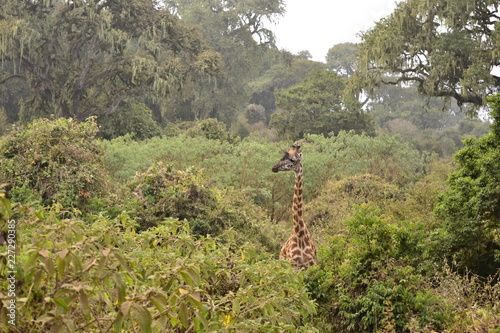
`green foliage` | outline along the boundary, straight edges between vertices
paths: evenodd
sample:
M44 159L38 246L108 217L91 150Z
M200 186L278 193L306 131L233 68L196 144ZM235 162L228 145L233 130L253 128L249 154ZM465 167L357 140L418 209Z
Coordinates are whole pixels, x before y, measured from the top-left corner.
M137 174L131 186L138 201L131 209L142 230L158 225L167 218L175 218L188 221L192 235L208 235L217 236L230 229L237 230L237 238L239 242L247 241L271 252L277 252L280 244L275 241L277 231L274 227L264 224L266 217L260 208L252 204L250 197L230 188L223 190L218 189L208 182L202 170L197 171L192 168L182 171L173 169L172 165L164 165L161 161L152 165L146 172Z
M336 45L329 49L326 58L327 69L331 70L344 77L348 77L354 74L356 69L357 63L358 45L351 43L342 43Z
M367 105L380 131L399 136L404 140L413 144L421 151L433 152L443 157L450 156L463 146L462 140L469 136L481 136L487 133L489 123L465 116L471 108L460 108L453 102L446 103L443 99L433 98L422 99L418 94L416 84L405 87L389 85L379 87L376 91L376 97Z
M4 59L3 67L0 67L0 109L4 109L6 118L5 120L9 123L13 123L19 120L20 102L23 98L27 98L30 93L30 88L23 75L13 74L15 66L15 62L5 61Z
M323 173L317 183L313 184L318 188L324 182L331 178L340 179L351 176L367 174L375 175L395 185L402 186L411 182L418 180L425 171L427 161L431 160L432 156L426 153L419 152L409 144L402 142L396 138L384 135L373 137L342 131L336 136L326 138L320 135L307 135L306 139L314 149L308 156L315 163L309 163L310 173L316 175Z
M465 141L465 146L454 156L459 169L450 175L448 182L450 188L441 197L437 211L446 221L444 228L446 232L442 247L437 249L461 269L469 268L474 272L484 275L494 274L500 267L500 239L498 233L500 229L500 172L500 125L500 94L489 98L493 122L490 133L480 139L470 138Z
M23 244L17 253L16 284L18 314L15 332L55 331L60 332L132 332L206 332L210 331L227 332L241 331L250 332L315 332L309 323L310 316L316 308L308 298L303 282L303 276L295 272L283 261L279 262L264 256L258 256L251 246L236 246L228 237L224 243L212 238L193 238L186 223L170 218L159 226L137 235L127 214L112 220L97 218L91 225L76 218L63 219L64 213L55 207L45 211L29 211L21 215L16 211L18 244ZM0 328L9 331L5 305L2 301L0 305ZM0 269L3 273L8 265L4 255L0 261ZM7 279L0 281L1 290L7 290Z
M369 115L360 110L348 110L343 106L342 95L346 83L337 73L330 71L317 71L312 72L304 81L294 87L276 92L276 105L280 111L272 116L270 126L276 129L281 137L292 139L302 138L306 133L326 135L330 133L338 134L342 130L353 130L359 134L363 133L374 134L374 129Z
M362 206L348 223L346 233L333 237L327 247L322 249L320 263L309 275L310 290L319 302L318 309L323 318L337 318L332 322L323 322L325 329L346 332L400 332L442 330L451 318L451 314L442 301L426 285L422 276L416 273L414 268L406 263L405 254L409 252L404 241L406 231L403 227L392 224L387 220L377 216L377 212L368 206Z
M262 105L266 111L267 120L269 121L272 112L276 109L275 98L275 91L289 88L298 84L304 80L314 70L322 70L326 67L322 63L306 60L295 59L292 55L286 53L282 53L278 60L273 60L261 74L248 85L252 93L251 103Z
M458 104L469 103L479 106L484 104L488 95L494 93L499 84L499 78L489 72L491 68L500 64L498 37L498 28L495 15L499 8L498 0L459 0L451 2L442 0L411 0L398 3L397 8L390 16L379 21L374 28L362 35L363 42L360 46L359 74L353 82L371 93L373 88L386 82L416 82L419 92L429 96L455 98ZM389 71L397 74L395 79L388 80L384 77Z
M182 20L198 27L206 42L217 52L221 55L220 62L224 71L224 77L218 77L216 83L202 78L191 80L184 85L182 93L174 98L169 105L173 112L173 120L201 120L209 118L217 118L228 125L234 123L238 115L249 102L250 95L247 87L248 83L258 76L266 59L274 56L278 52L268 46L274 46L274 36L271 30L266 27L266 22L273 22L284 13L284 0L273 0L267 1L255 0L233 1L214 1L208 2L200 0L169 0L164 3L173 12L180 16Z
M311 232L316 235L315 239L323 241L331 236L342 232L345 228L345 221L353 216L356 210L357 205L366 204L376 205L382 209L390 207L393 203L400 200L403 195L401 190L396 186L391 184L375 175L365 174L366 175L353 176L337 181L328 181L321 189L317 196L310 202L305 205L305 219L307 224L311 226Z
M154 138L137 143L127 138L119 138L103 143L107 151L107 164L113 175L122 181L131 179L136 171L144 171L157 160L161 159L172 163L175 169L184 169L194 166L196 170L203 168L207 176L220 188L228 188L232 187L249 195L253 202L266 210L271 219L276 221L289 219L290 200L293 189L293 175L279 175L269 172L272 166L288 146L289 142L278 145L259 140L248 139L232 144L218 139L208 140L199 136L189 137L180 135L173 137ZM395 138L385 136L373 138L365 135L360 136L353 133L340 132L338 136L326 138L320 135L308 135L304 143L305 187L305 200L309 201L316 197L324 184L330 180L366 174L372 174L398 186L405 186L423 176L429 155L417 151L408 144L403 143ZM197 129L188 133L199 133Z
M33 95L23 101L21 115L24 121L51 114L83 120L92 115L113 114L118 110L118 106L127 98L163 98L182 86L182 82L193 76L217 76L222 74L216 54L209 51L197 33L190 27L185 26L165 9L152 0L115 1L105 2L95 0L70 2L58 1L27 1L7 0L2 3L2 21L0 53L2 60L11 62L15 67L12 74L21 74L31 86ZM207 62L214 65L207 67ZM213 62L207 61L211 57Z
M9 193L16 202L29 202L35 200L44 205L49 205L58 201L66 207L77 207L82 208L90 199L104 194L107 187L107 182L103 169L103 151L99 144L94 140L98 129L96 123L92 120L82 123L69 119L58 118L49 120L43 119L35 121L26 127L13 131L0 140L0 183L8 183L10 189Z
M96 141L97 126L95 122L78 123L70 119L40 120L3 138L0 145L0 221L17 220L16 286L19 332L57 331L218 332L422 332L439 331L474 332L498 329L498 274L484 279L472 274L459 274L443 265L443 256L459 264L473 251L450 252L452 242L471 230L480 238L496 221L497 150L499 97L492 98L494 122L491 133L483 139L473 140L457 156L460 169L450 177L450 188L441 198L438 213L450 213L440 220L433 212L438 194L446 190L445 178L452 168L450 161L435 159L398 138L385 135L374 137L341 131L337 136L307 135L303 141L305 216L318 249L318 264L305 271L294 272L286 261L275 260L291 228L290 203L293 191L293 174L273 174L270 169L291 142L272 143L260 138L237 139L226 130L225 125L212 119L173 126L168 130L177 135L134 141L131 134L108 141ZM45 208L33 208L8 201L2 191L4 182L11 180L20 182L9 191L14 200L53 206ZM0 330L8 329L6 297L0 293ZM473 229L460 222L475 219L467 209L473 207L486 228ZM0 230L0 251L6 251L7 222ZM5 274L9 264L6 255L0 261L0 275ZM44 201L42 190L51 189L52 199ZM463 184L455 175L466 174L469 181ZM2 280L0 289L7 290L9 281ZM463 132L470 131L470 124L463 124ZM469 194L476 195L469 201L461 200ZM490 234L496 242L497 231L493 229ZM480 190L473 180L482 179ZM13 171L28 171L21 177Z
M100 136L106 139L111 139L128 134L131 134L132 137L137 140L141 140L161 135L161 129L152 117L152 111L145 104L134 101L128 101L123 103L115 114L109 115L103 115L98 118L98 122L100 126L99 131Z
M181 219L186 219L191 222L191 227L196 234L219 234L223 228L221 220L214 221L215 216L211 214L215 207L217 199L213 189L209 187L201 171L195 171L191 169L184 171L173 170L172 165L166 165L159 162L152 165L146 172L137 174L131 186L134 190L134 194L138 197L140 205L137 209L138 220L142 228L146 228L157 225L167 217L173 217Z
M192 128L188 131L188 135L193 136L201 135L200 134L209 140L218 140L222 142L234 143L238 142L238 137L227 131L225 124L216 120L216 119L211 118L199 122Z

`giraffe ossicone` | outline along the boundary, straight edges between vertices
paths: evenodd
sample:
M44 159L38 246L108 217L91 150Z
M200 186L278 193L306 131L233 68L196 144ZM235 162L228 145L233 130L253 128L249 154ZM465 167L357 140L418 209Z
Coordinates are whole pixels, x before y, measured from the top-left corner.
M293 199L292 203L293 223L293 227L291 236L284 244L280 253L280 258L289 260L296 269L306 268L316 263L316 248L313 242L309 231L304 221L302 208L303 204L303 174L301 145L301 141L296 141L284 155L275 165L272 169L273 172L288 171L294 171L295 175L295 182Z

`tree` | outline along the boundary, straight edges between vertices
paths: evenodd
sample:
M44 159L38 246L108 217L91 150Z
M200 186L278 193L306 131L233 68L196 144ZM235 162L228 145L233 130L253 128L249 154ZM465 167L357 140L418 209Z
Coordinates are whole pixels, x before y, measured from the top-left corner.
M342 43L335 45L329 49L327 54L326 59L327 68L335 72L344 77L348 77L354 74L356 69L357 62L358 44L350 43Z
M256 78L248 84L251 94L251 103L261 105L265 108L267 118L269 121L271 113L276 110L275 97L275 90L286 89L298 84L304 80L313 70L322 70L326 68L323 63L307 60L299 59L291 54L283 51L272 59L265 70Z
M360 47L360 61L356 80L352 82L355 89L366 88L371 93L374 87L385 83L416 82L419 92L428 96L454 98L459 106L466 102L478 106L483 105L487 98L500 84L500 78L490 73L492 68L500 64L500 53L498 11L500 4L497 0L458 0L454 1L434 0L409 0L398 4L396 9L390 16L379 21L374 28L362 35L363 42ZM395 73L395 78L385 78L386 73Z
M444 218L446 224L444 228L446 233L440 251L446 254L448 259L453 260L462 271L467 268L482 275L494 274L500 267L500 240L499 236L500 224L500 95L495 95L488 99L492 109L491 116L494 120L490 133L479 139L470 138L465 141L466 146L459 151L455 156L459 169L450 175L448 180L449 188L440 198L437 213Z
M49 114L78 118L82 120L91 115L114 114L127 98L144 98L144 96L165 97L181 87L182 82L191 75L209 75L216 76L220 74L218 55L207 48L195 30L182 24L179 20L157 4L155 0L57 1L33 1L1 0L0 21L0 56L2 60L11 62L16 66L15 70L0 79L1 84L13 78L23 77L30 85L34 94L23 102L22 116L25 120Z
M193 81L186 85L182 95L172 100L173 116L178 119L189 120L212 118L224 121L228 126L236 120L238 112L242 112L251 99L247 87L248 83L259 75L268 52L274 54L274 34L265 27L265 22L273 22L284 13L284 0L236 0L226 1L216 0L212 1L198 0L170 0L165 2L166 6L185 21L198 26L202 32L205 39L213 49L222 55L223 68L226 75L218 79L215 86L206 80L199 80Z
M315 70L302 82L288 89L276 91L276 102L279 112L272 115L271 126L275 128L280 135L290 138L299 138L306 134L328 134L332 132L337 134L342 130L353 130L359 133L364 132L372 134L374 130L370 117L361 110L347 110L343 104L342 95L345 85L345 81L336 72Z

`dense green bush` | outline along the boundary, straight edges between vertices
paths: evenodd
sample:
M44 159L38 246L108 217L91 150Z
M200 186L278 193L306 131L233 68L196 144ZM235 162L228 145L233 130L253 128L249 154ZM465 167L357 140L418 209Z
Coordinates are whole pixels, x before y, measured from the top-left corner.
M98 129L96 123L92 120L83 123L70 119L59 118L50 120L44 119L37 120L26 127L15 130L0 140L0 183L8 183L10 188L9 194L15 201L22 202L38 201L41 205L50 205L55 202L59 202L66 207L77 207L82 208L91 198L99 196L105 192L107 185L106 177L103 166L104 151L95 139Z
M323 187L319 195L305 206L305 221L312 227L313 233L320 237L337 234L345 228L345 221L351 217L354 213L357 205L368 203L382 207L387 208L402 195L401 190L377 176L366 174L365 175L349 177L338 181L328 181Z
M274 174L269 170L282 155L283 151L288 149L291 142L271 143L264 140L248 139L233 143L218 139L208 140L201 136L190 137L182 134L172 137L154 138L140 142L134 141L129 137L123 137L102 143L107 151L107 165L112 174L121 181L131 179L137 171L144 171L156 161L160 159L170 162L176 169L185 169L193 166L197 169L204 169L207 176L220 188L232 187L249 194L254 203L264 208L273 221L288 220L293 186L293 175ZM384 181L399 187L404 187L421 178L426 171L426 165L431 156L419 152L408 144L399 142L396 138L360 136L353 133L341 132L337 137L325 137L318 135L308 135L303 143L304 179L304 196L306 201L313 200L328 181L369 174L380 177Z
M113 220L98 218L90 225L76 218L64 219L64 212L55 207L49 210L28 210L25 214L18 209L7 211L0 206L1 218L17 220L17 244L22 244L17 254L16 275L16 326L8 325L6 302L10 299L2 292L9 289L7 278L1 280L0 330L18 332L213 332L316 332L308 322L316 307L309 299L303 283L303 275L293 271L288 263L257 254L253 246L238 246L227 236L223 243L209 237L192 238L187 223L169 218L159 225L137 235L129 217L125 214ZM6 255L0 259L0 271L10 270ZM0 248L6 251L5 243Z
M450 263L456 265L462 270L469 269L484 276L495 274L500 268L500 129L500 94L489 98L493 122L490 133L479 139L470 138L465 141L465 146L454 156L459 170L449 175L448 184L450 188L441 196L436 212L447 222L444 226L444 237L440 240L437 251L443 254Z
M272 252L277 252L280 244L275 239L281 235L274 225L266 224L267 219L262 209L252 203L250 198L245 194L230 188L221 190L213 186L206 178L202 170L197 170L190 168L184 171L174 169L172 165L157 162L144 173L138 173L131 186L137 199L136 204L129 208L133 213L142 229L146 229L160 224L165 218L175 218L188 221L192 234L217 236L229 229L235 229L239 241L248 241Z
M155 137L138 142L131 135L101 142L95 140L96 126L92 121L80 124L70 120L38 121L1 139L1 174L15 170L16 163L29 172L26 179L19 176L0 179L19 181L22 186L12 187L10 193L15 201L34 201L53 208L30 208L10 203L0 192L0 218L18 220L17 285L20 332L56 331L229 332L427 332L431 331L474 332L498 329L498 276L490 276L485 282L475 275L459 275L443 266L443 257L450 254L447 241L463 231L450 229L457 220L453 215L444 216L444 223L433 212L438 194L446 190L445 175L453 168L449 161L437 160L390 136L372 137L343 132L333 138L310 134L304 141L305 217L319 249L317 264L305 272L293 272L287 262L275 260L291 228L290 202L293 192L293 174L273 174L270 169L291 142L272 143L262 139L230 140L218 124L207 121L208 133L196 125L175 136ZM472 202L485 209L480 216L493 223L497 208L493 199L497 151L489 140L479 141L457 164L469 166L488 186L457 187L453 181L439 204L451 193L474 194ZM7 328L6 295L0 291L0 328ZM44 201L40 188L53 190L51 200ZM5 247L6 227L0 230L0 251ZM104 156L112 180L107 182L102 162ZM92 174L91 183L75 181L88 173ZM128 186L113 185L113 195L104 193L113 181ZM82 183L92 195L79 198ZM5 256L0 261L0 272L5 272L8 263ZM466 259L463 253L457 252L447 259ZM63 182L74 182L73 192ZM6 290L8 281L3 280L0 289ZM476 304L465 306L464 299Z
M402 142L395 137L385 136L370 137L366 135L357 135L353 132L341 132L336 136L325 137L318 135L306 135L306 140L312 148L312 152L304 152L304 159L310 173L323 175L318 183L314 184L315 188L329 179L341 179L352 176L367 174L379 176L386 181L398 186L405 186L421 178L425 171L428 162L432 159L432 155L420 152L409 144ZM308 147L306 143L304 150Z
M434 294L422 276L416 272L415 268L407 263L407 256L412 254L414 249L407 246L406 239L411 232L403 224L395 225L382 218L378 217L378 213L368 206L363 206L348 223L346 232L332 238L329 244L322 249L319 264L311 270L308 281L311 293L318 301L320 317L325 330L347 332L421 332L434 330L442 331L451 320L451 313L442 300Z
M160 126L156 123L152 117L152 111L145 104L132 100L123 103L115 114L103 115L98 118L98 122L100 126L99 135L106 139L111 139L128 134L130 134L135 140L141 140L161 135L162 133Z

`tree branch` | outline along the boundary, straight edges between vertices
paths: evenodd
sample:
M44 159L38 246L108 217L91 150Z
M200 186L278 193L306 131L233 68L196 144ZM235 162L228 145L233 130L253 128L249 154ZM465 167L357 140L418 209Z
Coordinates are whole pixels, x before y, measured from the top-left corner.
M0 79L0 85L1 85L10 80L15 78L20 79L27 81L28 79L25 75L17 74L10 74L5 76L1 78Z

